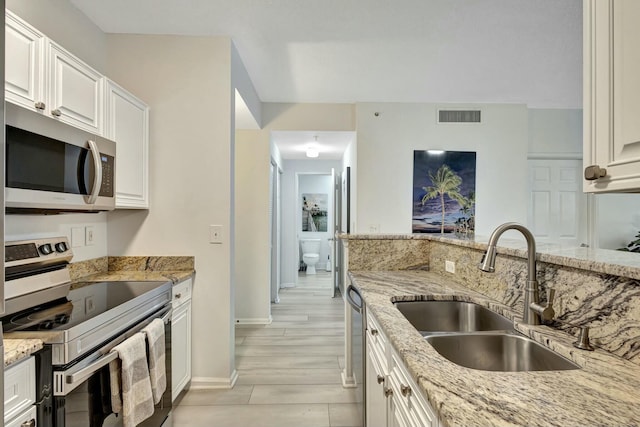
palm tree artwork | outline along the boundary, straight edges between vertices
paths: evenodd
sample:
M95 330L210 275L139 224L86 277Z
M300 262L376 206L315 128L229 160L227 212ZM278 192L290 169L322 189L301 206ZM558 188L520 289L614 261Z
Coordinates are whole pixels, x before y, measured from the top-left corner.
M465 151L442 151L414 150L414 159L412 209L412 233L452 233L466 237L474 232L475 227L476 183L476 153Z
M434 175L430 171L428 175L433 185L426 187L422 187L426 193L421 200L423 205L430 199L439 197L442 211L441 234L444 234L445 218L446 209L445 208L445 195L452 199L456 200L461 206L465 206L467 200L460 193L460 185L462 184L462 180L448 165L443 164Z

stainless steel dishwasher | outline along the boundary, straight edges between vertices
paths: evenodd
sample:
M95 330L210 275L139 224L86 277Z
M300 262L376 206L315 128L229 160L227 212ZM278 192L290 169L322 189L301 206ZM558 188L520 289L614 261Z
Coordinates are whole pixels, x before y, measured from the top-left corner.
M364 332L366 315L365 314L365 304L359 292L351 283L347 288L345 295L347 301L353 310L348 311L352 321L346 323L350 327L349 344L346 349L347 353L345 356L345 369L343 381L345 383L350 382L352 387L356 388L358 396L356 400L361 418L361 426L365 425L366 404L365 399L365 364L364 362L365 336Z

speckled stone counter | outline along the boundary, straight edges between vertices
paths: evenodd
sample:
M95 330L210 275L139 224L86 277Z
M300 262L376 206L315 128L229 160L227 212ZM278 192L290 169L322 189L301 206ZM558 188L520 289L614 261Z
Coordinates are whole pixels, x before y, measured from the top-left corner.
M570 345L576 339L569 334L543 326L532 326L515 323L518 330L580 365L582 369L565 371L529 372L492 372L469 369L452 363L437 353L395 308L392 302L423 299L471 301L483 305L512 319L521 315L508 306L451 281L436 273L420 271L382 271L370 272L352 271L350 275L353 283L360 290L369 312L375 316L393 346L402 358L408 370L445 426L640 426L640 370L636 364L599 349L593 352L579 350Z
M4 351L4 366L6 367L21 360L42 349L43 347L43 341L38 339L3 339Z
M123 257L103 257L70 264L70 273L73 283L109 281L155 281L170 280L177 284L195 274L195 258L191 256L127 256Z

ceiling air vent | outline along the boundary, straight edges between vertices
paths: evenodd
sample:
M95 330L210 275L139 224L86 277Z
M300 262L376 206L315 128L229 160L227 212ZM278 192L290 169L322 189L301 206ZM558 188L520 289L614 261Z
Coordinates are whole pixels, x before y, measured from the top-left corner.
M438 123L481 123L481 110L438 110Z

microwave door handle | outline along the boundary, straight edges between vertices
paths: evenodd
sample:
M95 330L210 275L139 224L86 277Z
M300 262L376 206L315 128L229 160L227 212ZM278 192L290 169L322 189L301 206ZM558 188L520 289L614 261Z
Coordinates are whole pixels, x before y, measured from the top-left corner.
M92 140L88 140L89 149L92 155L93 159L95 173L94 174L94 178L92 190L91 194L86 199L87 204L94 204L96 201L100 191L102 183L102 165L100 153L98 149L97 144Z

